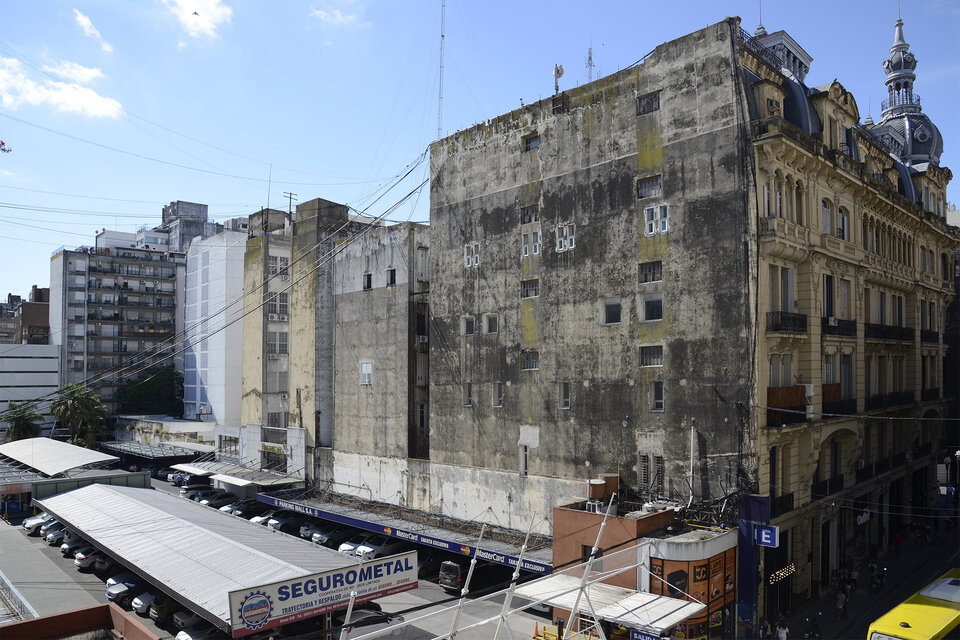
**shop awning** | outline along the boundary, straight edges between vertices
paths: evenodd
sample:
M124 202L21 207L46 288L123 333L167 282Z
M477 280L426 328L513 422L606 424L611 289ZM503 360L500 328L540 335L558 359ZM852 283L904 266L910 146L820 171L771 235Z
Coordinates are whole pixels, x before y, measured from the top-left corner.
M579 612L588 615L595 613L600 619L617 623L629 628L660 635L687 619L702 613L707 607L702 604L633 590L602 583L587 584L585 595L579 599ZM515 594L529 600L572 611L576 602L581 580L577 576L560 574L543 578L517 588Z

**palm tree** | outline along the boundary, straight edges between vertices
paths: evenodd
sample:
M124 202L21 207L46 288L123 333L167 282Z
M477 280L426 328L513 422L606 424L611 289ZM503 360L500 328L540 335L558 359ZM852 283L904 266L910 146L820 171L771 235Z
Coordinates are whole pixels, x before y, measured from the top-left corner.
M103 403L100 395L81 383L74 383L59 390L57 397L51 402L51 412L70 434L69 443L94 449L96 442L96 436L106 430L105 422L109 415L109 411Z
M29 401L17 402L12 400L3 416L8 426L4 438L4 443L29 438L38 437L41 432L41 424L44 420L43 415L38 412L36 403Z

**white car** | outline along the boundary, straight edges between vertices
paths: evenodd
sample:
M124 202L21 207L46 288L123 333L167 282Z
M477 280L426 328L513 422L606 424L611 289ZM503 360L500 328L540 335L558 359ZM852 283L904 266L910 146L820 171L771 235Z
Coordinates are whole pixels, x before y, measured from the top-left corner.
M64 538L68 531L68 530L65 526L61 526L60 528L50 531L46 534L45 541L48 545L54 546L58 546L63 543Z
M202 618L197 614L187 610L180 610L173 614L173 621L175 626L179 629L185 629L202 621Z
M88 543L80 537L76 536L67 541L65 540L60 547L60 552L66 557L73 557L77 551L86 546Z
M384 536L374 535L362 544L356 547L354 551L355 556L367 561L394 554L399 553L409 548L409 544L401 540L388 538Z
M338 547L338 552L344 555L353 555L356 548L361 545L374 535L366 532L362 532L355 535Z
M54 519L52 515L45 513L25 519L22 524L23 528L30 534L34 534L45 524Z
M252 517L249 521L254 524L263 525L267 525L268 521L276 515L280 510L271 510L259 515Z
M133 600L131 604L133 610L138 614L143 615L147 615L150 607L153 602L155 597L152 592L143 592Z
M91 568L99 554L99 550L92 546L89 545L82 548L75 553L74 558L75 558L74 563L79 569L84 569Z
M112 576L106 580L106 587L108 588L118 583L123 582L128 582L133 580L137 578L136 574L130 571L125 571Z
M175 640L208 640L212 638L225 637L218 628L208 621L204 620L197 623L192 626L182 630L176 635Z

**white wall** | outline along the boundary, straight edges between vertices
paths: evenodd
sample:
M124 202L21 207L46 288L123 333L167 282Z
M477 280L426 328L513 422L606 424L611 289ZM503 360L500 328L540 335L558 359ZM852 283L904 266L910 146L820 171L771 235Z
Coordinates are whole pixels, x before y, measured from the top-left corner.
M0 344L0 411L5 411L10 401L34 400L51 394L57 390L59 379L59 348L56 344L44 345ZM48 416L49 400L38 403L38 410L49 417L44 427L52 427L53 419Z

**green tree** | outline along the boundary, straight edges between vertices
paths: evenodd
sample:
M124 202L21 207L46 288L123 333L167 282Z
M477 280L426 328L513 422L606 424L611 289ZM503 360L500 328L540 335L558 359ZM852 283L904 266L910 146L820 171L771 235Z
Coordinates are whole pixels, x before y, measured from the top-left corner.
M166 415L177 417L183 417L183 375L173 369L163 369L157 372L133 382L118 390L115 397L119 404L119 412L127 414Z
M23 439L38 437L41 432L41 424L44 420L44 416L38 412L36 402L26 401L20 402L10 401L3 417L7 424L4 442L10 442Z
M59 390L57 397L51 402L51 412L70 434L69 443L90 448L95 448L97 435L107 432L106 422L110 415L109 411L102 402L101 396L82 383L74 383Z

